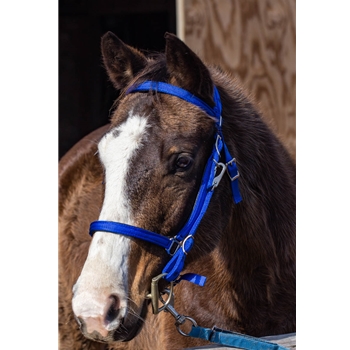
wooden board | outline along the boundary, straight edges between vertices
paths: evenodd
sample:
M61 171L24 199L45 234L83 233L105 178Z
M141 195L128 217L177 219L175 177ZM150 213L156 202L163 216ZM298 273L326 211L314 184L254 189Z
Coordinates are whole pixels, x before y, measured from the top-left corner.
M296 121L296 69L295 65L296 41L296 0L177 0L177 34L207 63L217 64L229 72L240 81L253 96L264 116L272 128L279 136L295 159Z

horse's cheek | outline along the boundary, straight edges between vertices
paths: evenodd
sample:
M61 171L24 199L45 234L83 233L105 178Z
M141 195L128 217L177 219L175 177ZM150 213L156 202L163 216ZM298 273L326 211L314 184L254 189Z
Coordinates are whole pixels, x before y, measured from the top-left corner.
M152 278L160 274L164 262L162 260L160 256L163 255L158 251L156 252L154 248L143 242L132 242L130 247L128 277L128 292L133 302L139 307L141 307L144 301L146 296L150 291L151 282ZM156 250L162 249L160 247ZM143 246L147 245L147 247Z

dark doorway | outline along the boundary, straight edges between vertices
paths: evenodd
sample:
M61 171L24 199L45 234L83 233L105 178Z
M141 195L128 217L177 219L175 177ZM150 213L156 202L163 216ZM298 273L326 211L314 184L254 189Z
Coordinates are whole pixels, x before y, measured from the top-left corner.
M164 32L176 33L176 9L175 0L154 0L150 1L138 0L85 0L60 0L59 5L59 159L80 139L97 128L108 123L109 119L109 110L118 94L114 89L108 79L102 64L100 49L100 39L105 32L112 31L126 43L143 50L152 51L164 51Z

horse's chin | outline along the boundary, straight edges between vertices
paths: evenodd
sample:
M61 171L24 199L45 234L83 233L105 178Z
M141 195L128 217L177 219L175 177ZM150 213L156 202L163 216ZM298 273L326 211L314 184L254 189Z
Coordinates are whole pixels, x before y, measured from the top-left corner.
M118 327L118 328L109 331L107 335L103 336L99 333L95 331L91 333L87 333L83 326L81 330L85 337L91 340L98 342L106 343L119 342L127 342L131 340L137 336L140 332L143 325L143 321L146 316L147 310L148 300L145 300L142 306L140 315L127 314L122 320Z

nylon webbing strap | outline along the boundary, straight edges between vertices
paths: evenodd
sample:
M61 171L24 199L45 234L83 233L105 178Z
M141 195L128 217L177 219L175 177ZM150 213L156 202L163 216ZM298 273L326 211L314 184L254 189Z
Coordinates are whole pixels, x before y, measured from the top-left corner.
M266 341L262 339L250 336L243 334L220 329L215 327L213 329L200 327L196 326L192 326L192 328L188 335L188 336L202 339L218 344L241 349L250 350L289 350L284 347L280 345Z
M166 249L169 249L173 241L169 238L156 233L133 226L116 222L106 221L98 220L100 221L95 221L91 223L89 233L91 237L96 231L100 231L109 232L116 234L122 234L131 237L140 239L157 245L162 247Z
M218 119L220 118L221 114L222 107L220 97L216 87L214 85L214 98L215 106L211 107L206 103L188 91L176 86L166 83L162 82L150 81L145 81L139 85L130 87L125 93L128 94L134 92L143 92L154 91L175 96L197 106L203 110L209 115Z

